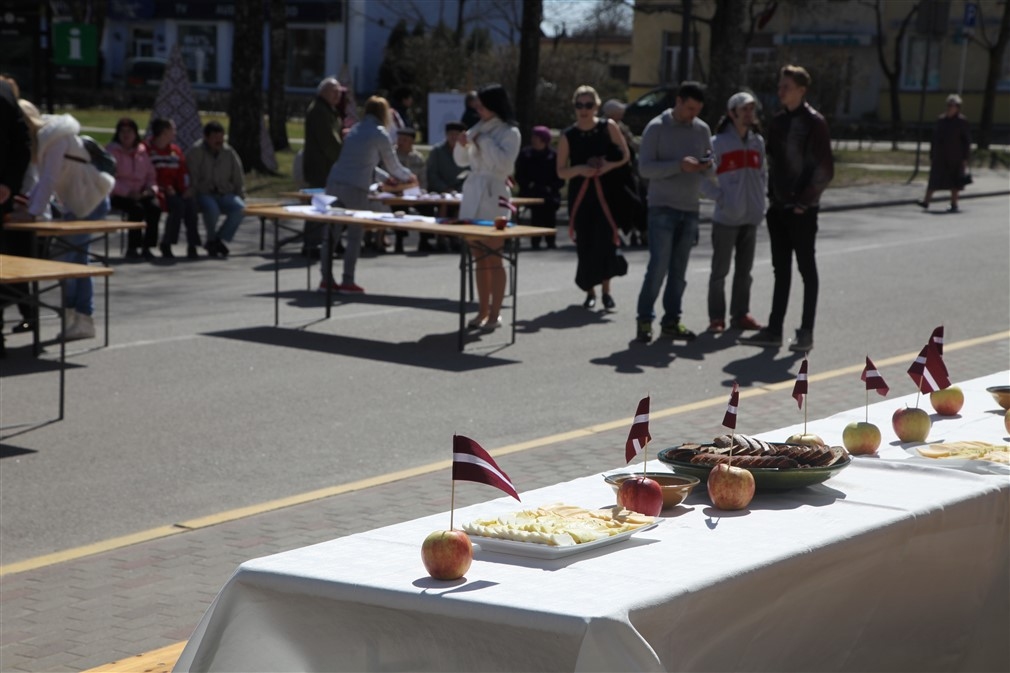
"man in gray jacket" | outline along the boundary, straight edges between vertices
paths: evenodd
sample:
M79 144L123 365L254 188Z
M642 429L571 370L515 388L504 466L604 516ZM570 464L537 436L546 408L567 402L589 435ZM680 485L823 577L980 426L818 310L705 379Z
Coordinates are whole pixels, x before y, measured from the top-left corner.
M204 222L207 233L206 249L211 257L228 257L229 251L224 241L231 241L244 216L244 173L242 163L237 153L231 146L226 144L224 128L219 122L211 121L204 126L203 139L195 144L185 154L191 181ZM223 225L218 231L217 222L223 212L225 217Z
M681 302L686 283L686 272L690 251L697 237L699 214L699 198L703 174L712 168L711 132L709 126L698 117L704 105L704 89L700 83L688 81L680 84L674 106L649 122L642 136L639 159L639 175L649 180L648 195L648 221L649 261L637 304L637 340L648 343L652 338L652 323L655 318L654 304L666 279L666 286L663 296L664 315L661 321L661 337L691 342L696 335L681 323Z

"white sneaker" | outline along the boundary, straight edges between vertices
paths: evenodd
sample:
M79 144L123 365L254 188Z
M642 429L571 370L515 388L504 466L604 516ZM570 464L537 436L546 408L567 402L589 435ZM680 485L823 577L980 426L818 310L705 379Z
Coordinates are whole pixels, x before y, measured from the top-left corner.
M57 336L57 340L63 340L65 332L69 332L72 328L76 318L77 314L74 309L69 308L64 310L63 329Z
M64 331L63 340L67 341L94 338L96 333L95 332L93 317L86 314L76 313L73 324Z

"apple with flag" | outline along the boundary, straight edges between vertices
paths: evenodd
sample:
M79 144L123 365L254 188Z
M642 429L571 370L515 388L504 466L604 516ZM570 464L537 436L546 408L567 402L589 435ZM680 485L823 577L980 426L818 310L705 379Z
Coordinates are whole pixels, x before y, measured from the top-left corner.
M931 428L931 421L929 416L923 409L904 407L896 410L892 416L892 427L900 442L912 442L925 441Z
M707 488L709 496L715 507L721 510L731 511L744 509L750 504L755 492L755 482L752 473L745 469L721 462L710 470L707 480Z
M449 529L435 531L428 535L421 545L421 557L426 570L434 579L451 580L463 577L472 564L473 554L470 538L464 531L455 529L453 525L455 481L459 480L476 482L496 487L520 501L518 493L510 478L497 464L488 452L474 440L461 435L453 435L452 488Z
M935 411L942 416L953 416L957 415L964 405L964 395L962 390L957 386L951 386L930 393L930 402Z
M472 545L469 536L462 530L441 530L433 532L427 536L422 545L421 552L422 561L427 571L431 577L441 580L453 580L463 577L470 567L473 559Z
M870 455L875 453L881 444L881 434L877 425L867 422L851 422L843 430L842 438L844 446L849 453L855 455Z
M663 495L661 486L654 480L644 476L637 476L624 480L620 485L617 496L617 503L623 508L649 516L657 516L661 513L663 505Z

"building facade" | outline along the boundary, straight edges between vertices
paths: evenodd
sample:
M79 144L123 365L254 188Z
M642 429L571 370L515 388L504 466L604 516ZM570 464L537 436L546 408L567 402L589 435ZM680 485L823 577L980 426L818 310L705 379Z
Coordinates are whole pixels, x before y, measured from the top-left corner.
M889 66L893 67L894 42L905 17L917 6L924 10L912 18L899 49L903 59L899 100L903 120L915 120L922 105L927 112L925 119L931 120L942 111L944 98L952 92L962 93L965 113L974 124L979 121L988 62L987 50L966 37L969 33L995 41L1004 8L1004 0L881 1L881 30L879 35L873 4L846 0L808 0L800 2L753 3L764 12L754 16L753 25L747 17L738 37L746 43L738 84L753 89L766 106L776 107L775 84L778 68L787 63L799 63L809 70L814 80L811 95L820 109L837 121L860 122L890 119L889 85L879 62L877 44L882 41ZM636 0L633 30L633 55L629 92L631 99L657 86L675 86L679 79L678 64L683 41L681 10L684 3L665 0ZM694 18L687 43L690 77L707 80L710 43L708 23L715 11L714 0L694 0L691 4ZM1010 124L1010 48L1004 56L994 120L997 125Z

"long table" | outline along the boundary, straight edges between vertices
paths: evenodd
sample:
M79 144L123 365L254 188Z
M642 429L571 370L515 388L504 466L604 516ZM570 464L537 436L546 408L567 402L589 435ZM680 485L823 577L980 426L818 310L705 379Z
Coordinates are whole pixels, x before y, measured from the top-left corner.
M938 461L911 457L890 431L890 412L912 400L912 396L872 404L868 413L884 434L879 457L861 457L823 484L794 491L759 493L743 513L714 510L701 487L657 525L619 544L554 561L478 551L465 579L443 583L427 577L418 554L423 537L447 524L447 512L243 563L214 600L177 663L175 671L788 671L1010 671L1010 473L987 462L994 474L953 470ZM1003 418L984 387L1009 381L1010 371L963 383L967 402L959 417L936 421L929 439L1004 441ZM524 507L563 501L591 508L614 502L614 493L597 475L522 493ZM845 422L864 416L861 407L809 425L829 443L839 443ZM505 497L456 511L456 522L517 510L519 503ZM782 430L763 435L767 439L784 440Z
M84 247L70 243L65 237L87 234L90 238L87 243L87 257L96 261L105 267L109 267L109 234L134 229L142 229L147 225L143 222L135 222L111 220L75 221L46 220L33 222L17 222L5 223L4 227L9 230L26 231L33 235L33 249L41 249L37 244L38 239L46 239L49 245L45 246L43 253L47 258L55 258L67 251L73 250L82 251ZM110 274L105 274L104 287L104 346L109 347L109 278ZM38 323L36 319L34 329L34 338L37 352L39 340ZM95 251L90 244L101 241L104 247L102 252Z
M114 272L109 268L0 254L0 284L29 284L30 289L28 294L22 297L18 297L16 301L26 301L36 309L50 308L59 314L61 334L65 329L65 302L64 281L73 278L84 278L102 276L107 277ZM59 413L58 420L62 420L64 416L65 378L65 341L60 338L59 399ZM42 300L42 294L54 288L59 288L60 300L59 306L47 304ZM40 287L39 283L46 281L57 281L56 286ZM37 319L36 321L36 344L38 337Z
M482 239L493 239L508 242L527 237L545 235L545 228L514 224L503 230L498 230L493 227L474 224L439 224L434 218L419 216L397 217L391 214L360 211L345 211L352 214L326 214L315 211L311 206L251 206L246 209L246 215L269 219L274 222L274 248L275 264L274 285L275 313L274 327L279 325L279 293L280 253L278 235L281 220L294 218L326 224L332 228L343 225L355 225L370 229L389 229L458 237L469 243L480 246ZM467 278L475 263L466 244L460 248L460 289L458 347L460 351L464 350L466 327L466 296ZM517 306L516 292L519 249L504 245L500 250L485 248L487 253L500 256L508 263L511 273L512 314L510 344L514 344ZM330 318L332 306L332 291L328 288L326 294L326 318ZM331 231L329 238L331 245L335 238ZM323 251L331 256L333 252Z

